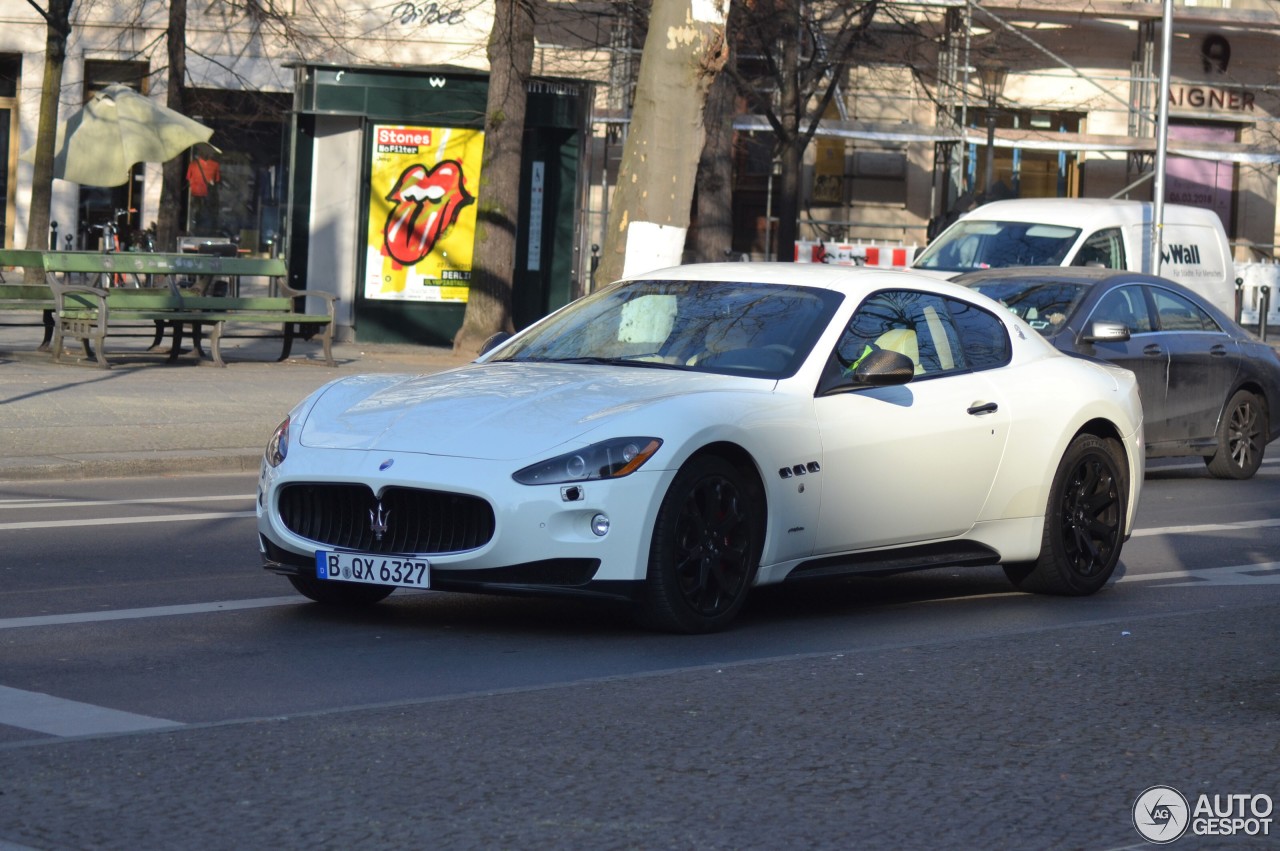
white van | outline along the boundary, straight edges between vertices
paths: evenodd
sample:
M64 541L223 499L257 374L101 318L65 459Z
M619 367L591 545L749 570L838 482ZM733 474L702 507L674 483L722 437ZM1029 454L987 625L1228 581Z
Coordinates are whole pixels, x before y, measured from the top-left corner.
M1019 199L989 203L969 212L940 234L913 262L911 269L950 277L978 269L1015 266L1096 266L1152 273L1151 230L1155 205L1149 202L1102 199ZM1235 316L1235 277L1228 241L1220 220L1212 210L1171 204L1164 206L1163 248L1160 275L1196 291L1229 316Z

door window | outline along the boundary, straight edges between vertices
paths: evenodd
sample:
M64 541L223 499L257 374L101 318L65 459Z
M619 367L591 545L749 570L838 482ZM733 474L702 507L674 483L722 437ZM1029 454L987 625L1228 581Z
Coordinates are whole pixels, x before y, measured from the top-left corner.
M928 377L963 371L992 369L1007 364L1011 357L1011 345L1003 322L988 311L962 300L913 291L880 292L867 299L856 311L836 350L836 358L846 376L865 355L878 349L896 351L912 359L917 376Z
M915 365L916 375L927 377L965 369L964 352L945 300L940 296L915 291L895 290L873 294L857 309L836 349L836 358L846 376L869 353L876 350L896 351L909 357Z
M1134 334L1152 332L1154 328L1142 287L1134 285L1116 288L1104 295L1095 309L1091 317L1092 322L1100 321L1122 323Z
M1096 232L1087 237L1072 263L1073 266L1100 266L1105 268L1118 269L1126 269L1122 235L1120 228L1108 228Z
M1221 328L1207 312L1189 300L1178 294L1162 288L1152 287L1150 290L1156 307L1160 330L1169 332L1180 331L1192 331L1221 332Z

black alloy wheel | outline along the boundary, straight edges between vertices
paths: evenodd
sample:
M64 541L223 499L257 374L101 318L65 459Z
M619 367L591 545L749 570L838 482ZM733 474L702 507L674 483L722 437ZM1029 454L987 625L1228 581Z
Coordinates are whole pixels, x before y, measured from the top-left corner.
M675 477L660 508L653 533L645 592L636 615L647 626L668 631L687 633L713 632L726 626L742 607L757 570L763 541L763 498L753 477L745 475L720 457L706 456L692 459Z
M1104 586L1116 568L1124 539L1125 505L1127 491L1126 470L1117 442L1086 434L1077 436L1066 449L1052 483L1040 554L1036 562L1005 565L1005 572L1019 589L1044 593L1075 596L1092 594Z

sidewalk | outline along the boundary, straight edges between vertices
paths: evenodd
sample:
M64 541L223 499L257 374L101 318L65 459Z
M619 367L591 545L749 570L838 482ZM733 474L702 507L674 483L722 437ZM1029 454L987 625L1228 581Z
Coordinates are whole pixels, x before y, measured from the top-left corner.
M281 337L229 336L221 342L226 369L198 363L188 354L171 366L163 353L147 353L152 336L148 328L140 326L137 337L108 337L108 355L114 368L105 371L84 361L78 344L61 365L52 363L51 354L34 351L42 336L36 313L22 323L0 324L0 481L151 475L184 472L256 472L264 446L278 423L296 402L329 380L367 372L433 373L468 361L443 348L410 345L334 343L335 369L324 366L318 343L295 340L291 360L277 364Z

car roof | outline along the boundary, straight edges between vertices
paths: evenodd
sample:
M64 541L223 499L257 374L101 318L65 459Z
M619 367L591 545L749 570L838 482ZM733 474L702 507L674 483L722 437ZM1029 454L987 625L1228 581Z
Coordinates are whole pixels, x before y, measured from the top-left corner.
M1039 283L1078 283L1090 285L1109 283L1139 283L1166 286L1180 292L1191 292L1184 287L1168 279L1138 272L1094 266L1026 266L975 270L955 277L951 281L965 287L978 283L1007 280L1015 280Z
M972 290L935 277L907 271L821 264L770 262L725 262L716 263L690 264L659 269L627 277L623 280L666 280L740 282L793 285L833 290L850 295L859 295L887 288L914 287L968 298L975 294Z
M1061 225L1089 230L1131 224L1150 224L1154 214L1152 202L1093 198L1027 198L995 201L976 208L964 214L960 220L993 221L1018 221ZM1204 224L1204 213L1198 208L1189 208L1183 205L1168 204L1163 207L1164 224Z

